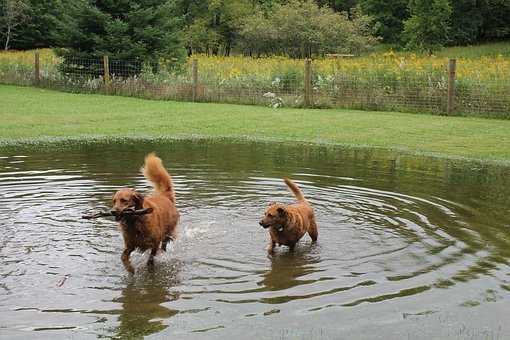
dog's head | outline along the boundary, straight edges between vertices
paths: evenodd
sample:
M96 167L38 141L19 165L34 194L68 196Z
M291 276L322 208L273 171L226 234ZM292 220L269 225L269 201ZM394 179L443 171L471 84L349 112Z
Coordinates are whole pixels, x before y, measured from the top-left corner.
M287 211L285 205L277 203L271 203L267 209L263 218L259 223L263 228L274 227L277 231L282 231L286 223L287 219Z
M133 189L124 188L116 192L113 197L112 202L113 203L111 211L117 221L119 221L122 217L121 215L123 211L130 209L134 210L143 208L143 202L144 198L142 194L139 193Z

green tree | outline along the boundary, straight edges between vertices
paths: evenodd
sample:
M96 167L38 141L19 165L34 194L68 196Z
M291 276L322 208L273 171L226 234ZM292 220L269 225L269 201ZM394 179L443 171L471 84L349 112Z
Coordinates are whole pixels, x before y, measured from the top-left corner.
M448 36L450 29L450 21L452 9L448 0L409 0L409 6L410 18L404 22L404 37L407 49L425 51L430 53L434 50L446 44L448 40Z
M482 3L478 0L457 0L452 2L452 6L451 29L449 37L452 44L465 44L474 42L479 38L482 26L484 22L484 14L482 10Z
M404 21L409 17L408 4L408 0L360 0L359 4L363 12L373 17L377 24L377 34L382 38L384 42L391 43L400 43L401 37L404 27Z
M14 37L18 35L18 27L28 20L28 16L27 14L29 7L27 3L23 0L2 0L0 3L0 23L1 33L3 37L4 41L4 49L7 50L10 48L10 44Z
M334 10L339 12L342 11L349 12L357 6L358 0L316 0L317 4L320 6L327 6Z
M112 0L108 1L90 0L89 2L79 3L70 14L75 20L62 29L59 33L60 44L67 47L56 51L66 59L83 58L97 58L107 54L112 59L135 60L133 61L158 63L162 58L171 63L177 63L183 60L184 56L180 33L180 18L176 17L173 3L166 0Z
M23 0L26 5L26 9L24 13L26 20L18 23L22 24L16 28L16 34L15 39L11 41L11 47L15 49L28 49L50 47L57 46L57 31L59 26L63 27L69 23L70 17L65 14L70 9L73 4L82 1L72 0Z
M204 18L196 18L191 24L187 26L184 32L184 40L188 49L189 54L196 53L208 53L217 52L220 48L222 44L222 36L214 29L210 25L208 21Z
M371 19L354 10L350 20L346 13L337 13L327 6L319 7L315 2L310 0L305 1L291 0L286 4L282 5L275 5L272 11L266 15L261 11L245 19L241 34L245 46L251 51L255 50L256 54L267 53L269 48L272 53L283 54L297 58L328 53L358 53L366 50L375 44L377 40L372 33Z
M484 4L480 10L484 19L483 25L480 30L480 38L484 40L501 40L510 38L510 0L486 0L481 2Z
M185 18L184 29L185 44L188 50L188 54L196 52L200 53L217 54L222 53L228 56L237 40L237 34L240 28L242 19L252 13L255 6L257 6L258 2L251 0L179 0L177 6L180 10L180 14Z
M266 56L277 53L277 49L276 42L278 34L277 31L270 21L264 13L265 11L261 9L256 9L254 14L248 17L244 20L240 32L242 45L247 55L260 57L264 53Z

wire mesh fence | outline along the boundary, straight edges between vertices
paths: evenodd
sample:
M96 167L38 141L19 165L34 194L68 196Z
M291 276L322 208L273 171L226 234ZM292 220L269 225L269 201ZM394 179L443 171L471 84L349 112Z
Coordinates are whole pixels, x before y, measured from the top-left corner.
M492 73L482 69L478 71L481 75L486 74L483 78L457 79L455 83L455 107L458 112L464 112L476 115L486 115L505 118L510 118L510 75L507 70L501 69L495 64L491 65ZM463 73L467 71L468 65L458 64L458 72Z
M319 106L348 108L381 111L410 111L436 113L446 113L447 88L444 79L432 79L426 76L409 78L393 79L383 76L360 76L344 74L335 74L328 84L314 85L314 100Z
M441 114L485 116L510 119L510 79L509 75L494 76L489 79L455 78L455 70L450 70L447 62L441 69L425 69L411 72L405 69L389 72L383 64L375 64L348 71L342 67L342 61L338 61L332 68L326 70L312 62L291 66L284 60L272 66L272 71L264 73L245 69L239 70L239 65L229 65L228 57L223 61L222 70L212 67L201 69L201 65L195 61L179 69L170 68L163 63L149 63L138 60L120 60L104 58L68 58L37 61L38 55L33 63L0 60L0 84L33 85L46 88L75 92L98 93L154 99L263 105L277 107L346 108L385 111L405 111ZM458 70L463 73L463 64L458 64Z

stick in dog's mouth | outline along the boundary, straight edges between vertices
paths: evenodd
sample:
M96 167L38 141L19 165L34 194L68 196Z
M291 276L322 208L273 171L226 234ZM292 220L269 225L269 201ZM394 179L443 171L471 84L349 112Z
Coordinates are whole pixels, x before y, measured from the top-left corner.
M116 221L118 221L124 217L131 216L138 216L152 213L153 209L151 208L146 208L135 210L137 209L132 208L128 208L119 213L118 213L114 211L100 212L90 215L83 215L82 218L85 219L93 219L97 218L104 217L114 216Z
M119 222L123 217L126 217L131 215L136 211L135 207L129 207L119 212L114 210L111 210L112 215L115 217L115 221Z
M283 231L284 227L283 225L268 225L264 224L261 222L259 222L259 226L260 225L265 229L272 227L276 230L276 231L281 232Z

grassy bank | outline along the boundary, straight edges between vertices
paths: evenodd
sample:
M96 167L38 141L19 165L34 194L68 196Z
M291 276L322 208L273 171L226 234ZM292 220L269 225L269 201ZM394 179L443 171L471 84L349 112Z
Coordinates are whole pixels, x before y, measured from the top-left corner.
M226 137L240 139L291 141L377 147L401 150L414 153L423 153L454 157L510 162L510 121L397 113L368 112L344 110L271 109L264 107L235 105L153 101L131 98L96 95L71 94L26 87L0 85L0 144L10 144L22 141L35 141L56 138L60 139L130 137L156 138L211 137Z

